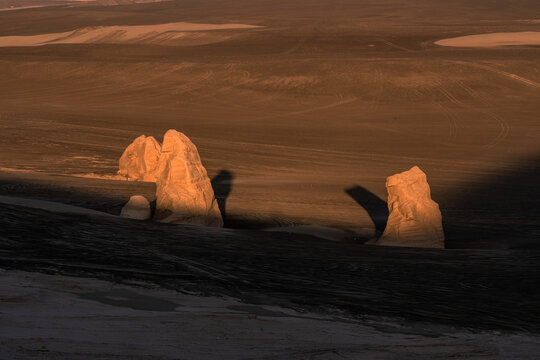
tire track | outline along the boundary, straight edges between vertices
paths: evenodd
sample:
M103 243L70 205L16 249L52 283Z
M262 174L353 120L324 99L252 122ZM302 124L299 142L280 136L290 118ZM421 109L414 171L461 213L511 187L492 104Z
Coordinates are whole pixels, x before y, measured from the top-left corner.
M447 60L447 62L483 69L493 73L498 74L527 86L535 88L540 88L540 83L534 81L518 75L501 70L488 65L463 61Z
M381 42L393 48L404 51L408 52L412 52L413 51L409 49L395 44L385 39L380 39Z
M439 84L438 89L450 102L459 107L475 112L482 114L487 117L493 120L499 127L499 131L493 140L481 146L486 149L492 148L496 146L504 140L508 135L510 131L510 126L506 120L502 117L490 111L485 110L481 110L471 106L459 100L449 91L440 83Z

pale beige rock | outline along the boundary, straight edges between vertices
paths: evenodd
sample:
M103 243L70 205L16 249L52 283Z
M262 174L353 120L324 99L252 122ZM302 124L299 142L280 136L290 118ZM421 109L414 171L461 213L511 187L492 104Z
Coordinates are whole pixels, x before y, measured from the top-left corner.
M160 222L218 227L223 227L223 220L216 201L211 183L206 171L202 164L196 147L184 134L172 129L165 133L159 161L159 176L156 182L156 213L154 219Z
M410 170L388 177L386 183L388 195L389 218L384 233L375 243L377 245L423 247L428 248L444 248L444 234L442 224L442 217L438 204L431 199L430 189L425 173L416 166Z
M122 208L120 216L125 218L141 220L148 220L151 216L151 209L150 205L148 201L144 196L140 195L130 196L128 203Z
M139 181L155 182L157 178L158 162L161 150L161 146L157 140L151 136L147 137L142 135L137 138L126 148L119 161L119 169L118 174L125 176L128 180Z

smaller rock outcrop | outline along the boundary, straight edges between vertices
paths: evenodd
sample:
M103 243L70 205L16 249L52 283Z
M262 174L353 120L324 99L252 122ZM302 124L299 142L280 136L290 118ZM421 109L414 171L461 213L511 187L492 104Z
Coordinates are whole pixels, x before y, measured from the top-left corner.
M431 199L430 188L428 184L426 174L415 165L410 170L388 177L386 183L388 198L389 217L383 234L374 244L379 245L436 248L444 248L444 236L441 213L438 204Z
M141 220L148 220L151 216L151 209L150 205L148 201L144 196L140 195L134 195L136 196L131 196L129 200L123 208L122 208L120 216L125 218Z
M161 150L161 146L157 140L152 136L146 137L144 134L138 137L126 148L119 161L119 169L118 174L125 176L128 180L137 181L142 181L155 182L157 178L157 168Z
M205 168L202 164L196 147L187 136L175 130L168 130L164 136L158 168L159 177L156 182L156 211L154 219L161 222L180 224L187 224L216 227L223 227L222 217L215 198L213 189Z

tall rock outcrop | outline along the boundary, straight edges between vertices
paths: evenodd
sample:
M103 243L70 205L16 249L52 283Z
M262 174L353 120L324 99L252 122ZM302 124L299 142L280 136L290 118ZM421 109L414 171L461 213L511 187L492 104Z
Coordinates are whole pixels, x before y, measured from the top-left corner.
M442 224L442 217L438 204L431 199L430 188L427 182L426 174L415 165L410 170L388 177L386 183L388 198L389 217L383 235L374 243L379 245L433 248L444 248L444 234Z
M218 227L223 227L223 220L215 198L213 189L205 169L202 164L196 147L184 134L174 130L168 130L164 136L158 167L158 178L156 182L156 211L154 219L160 222Z
M152 136L146 137L144 134L138 137L126 148L119 161L119 169L118 174L124 176L129 180L155 182L157 179L158 162L161 150L161 146L157 140Z
M141 220L148 220L151 216L151 207L148 201L144 196L140 195L135 195L130 197L128 203L122 208L120 216L125 218Z

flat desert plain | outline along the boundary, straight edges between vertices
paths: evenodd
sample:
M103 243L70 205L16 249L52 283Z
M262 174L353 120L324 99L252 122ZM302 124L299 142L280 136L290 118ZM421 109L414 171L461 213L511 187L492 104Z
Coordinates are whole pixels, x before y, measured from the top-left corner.
M106 6L102 3L67 4L0 12L0 182L2 263L4 268L97 277L105 281L142 281L194 293L232 296L248 303L271 304L322 313L344 312L351 322L368 315L486 329L539 332L540 294L538 290L540 235L540 4L536 1L372 1L364 0L316 1L181 0L167 2ZM84 209L116 215L132 194L142 194L154 201L155 184L118 179L118 160L126 146L142 133L160 139L168 128L183 132L196 144L224 212L225 230L154 224L97 215ZM402 249L362 245L385 229L387 213L385 178L418 165L427 175L433 199L440 205L446 239L446 250ZM54 202L77 207L73 212Z

